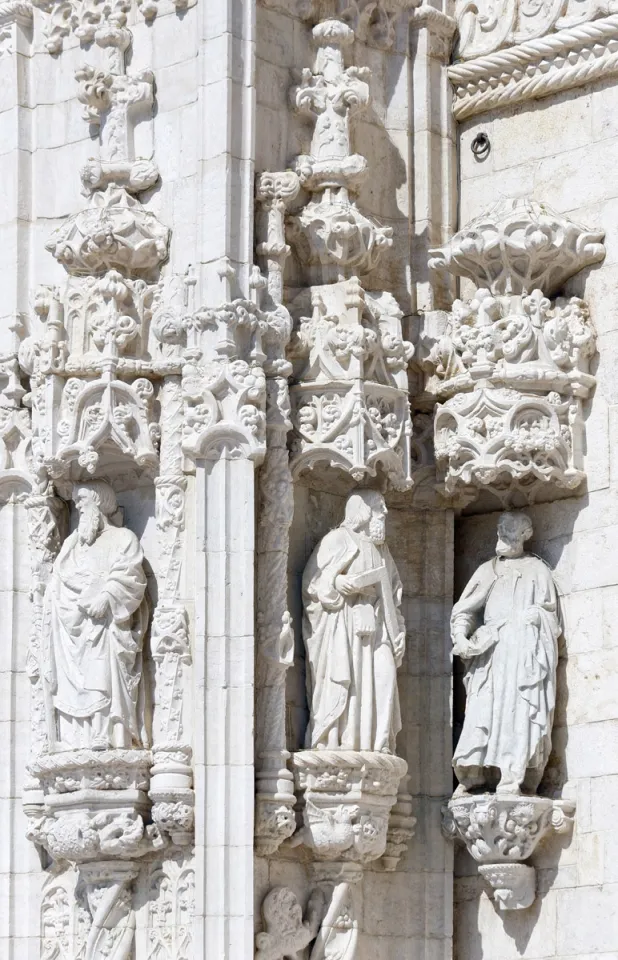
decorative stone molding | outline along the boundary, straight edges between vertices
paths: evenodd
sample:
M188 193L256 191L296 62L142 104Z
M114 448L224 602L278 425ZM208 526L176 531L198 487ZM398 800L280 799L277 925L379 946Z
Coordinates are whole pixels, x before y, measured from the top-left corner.
M195 871L180 855L172 858L166 858L160 863L153 863L147 879L148 913L148 938L154 956L170 957L174 960L185 960L192 957L193 941L193 919L195 895Z
M532 855L539 842L551 832L566 834L572 830L574 803L533 796L502 797L491 794L480 794L453 798L443 809L443 831L447 837L460 840L479 865L479 872L493 888L495 898L501 910L525 909L533 903L536 895L534 868L524 862Z
M313 70L304 69L301 83L291 94L297 111L315 118L310 154L296 157L296 170L301 184L311 197L306 206L290 220L290 234L302 264L308 266L310 282L317 283L341 280L372 270L383 252L392 245L392 229L378 226L362 214L351 197L368 172L365 157L351 152L350 118L369 103L369 69L353 66L345 68L343 50L354 42L354 32L344 21L333 19L317 23L312 32L317 51Z
M256 186L256 199L266 221L262 228L257 231L259 236L264 238L257 246L258 255L265 258L269 295L274 303L283 303L283 272L286 261L290 253L290 248L285 239L285 214L287 206L296 198L300 189L300 181L298 175L292 171L283 172L264 172L258 176Z
M596 384L588 365L595 350L595 337L586 304L577 297L549 299L576 271L603 258L602 234L574 224L540 203L508 200L498 204L454 236L450 243L436 252L429 265L473 280L477 288L472 300L455 300L445 334L432 347L426 367L435 377L428 385L440 401L434 420L435 456L448 493L487 486L500 495L516 487L533 497L539 484L550 483L560 488L574 489L583 481L583 402Z
M44 46L50 54L58 54L62 52L65 40L73 35L85 46L93 42L99 42L101 37L116 29L125 27L129 15L133 8L140 11L145 20L151 21L159 14L175 11L180 14L195 4L196 0L138 0L135 4L130 0L112 0L104 5L94 0L32 0L32 5L40 11L43 18L43 28Z
M508 49L497 49L502 43L492 47L493 52L454 64L447 71L454 89L453 111L457 120L461 121L497 108L511 106L524 101L541 98L586 84L598 79L607 79L618 74L618 16L613 15L602 19L568 25L568 18L564 19L565 28L554 34L543 36L544 30L534 39L528 39ZM497 13L490 23L503 24L509 22ZM563 9L558 4L551 9Z
M293 362L295 384L291 389L293 435L291 468L294 475L321 462L348 471L356 481L375 474L380 464L393 486L404 489L410 482L410 443L411 427L408 398L407 365L413 353L413 346L402 338L400 310L392 295L365 293L355 277L348 282L312 287L311 292L311 316L301 316L288 352Z
M369 44L382 49L392 48L398 22L402 14L415 8L420 4L422 0L259 0L264 7L280 10L314 24L327 19L340 19L350 25L360 42Z
M264 458L266 446L266 373L276 374L282 349L290 334L291 322L287 310L281 306L272 311L262 311L255 301L238 299L214 309L205 308L196 312L190 321L182 377L182 387L184 402L184 428L183 451L192 459L209 458L222 445L241 446L249 457L259 463Z
M257 537L257 623L256 700L256 852L260 855L272 855L283 840L291 836L295 829L293 776L286 766L290 755L286 747L286 674L294 659L294 635L288 607L287 570L288 565L289 533L294 507L292 482L286 438L290 424L287 380L283 376L268 380L267 395L267 452L258 480L259 506Z
M258 855L269 856L275 853L282 841L291 836L295 829L293 776L287 766L289 755L286 740L286 674L294 659L294 634L288 606L288 571L289 529L293 519L294 503L287 439L291 424L288 378L293 369L284 354L291 330L291 318L270 343L270 357L266 369L266 455L258 476L258 513L256 545L257 582L256 600L257 616L256 650L255 749L256 781L255 848ZM282 173L264 173L258 176L256 194L262 214L257 252L266 259L267 279L264 294L269 306L282 317L290 317L283 306L283 269L290 250L285 241L284 215L287 205L298 195L299 183L297 175L289 171Z
M456 56L465 60L481 57L507 47L546 37L554 32L572 28L616 12L618 5L612 0L568 0L558 3L538 4L523 0L500 0L496 3L483 0L473 6L466 0L457 0L455 13L459 34Z

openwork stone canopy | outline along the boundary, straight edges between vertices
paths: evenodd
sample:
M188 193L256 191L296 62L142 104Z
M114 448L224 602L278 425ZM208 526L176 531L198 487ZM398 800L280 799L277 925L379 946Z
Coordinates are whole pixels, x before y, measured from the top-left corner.
M544 204L525 199L501 200L453 236L444 247L431 251L430 267L435 270L446 270L453 275L470 278L479 289L486 287L494 294L514 295L530 293L539 288L547 298L553 296L572 275L604 258L603 233L589 230L560 215Z
M586 304L577 297L548 299L577 271L604 258L603 234L580 227L536 201L508 200L497 204L454 236L430 261L431 267L471 279L477 288L471 299L454 301L444 336L433 345L426 366L435 376L435 394L442 402L435 412L434 431L436 457L448 493L489 487L500 496L508 496L514 488L533 498L538 484L553 484L559 488L574 489L583 481L583 403L596 383L588 368L595 349L595 336Z

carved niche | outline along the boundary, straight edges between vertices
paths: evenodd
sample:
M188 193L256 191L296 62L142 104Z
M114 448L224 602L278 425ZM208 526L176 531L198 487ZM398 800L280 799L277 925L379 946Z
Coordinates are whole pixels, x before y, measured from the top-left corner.
M320 732L319 703L335 695L328 668L311 661L310 722L305 749L289 755L285 747L285 673L293 659L293 631L287 603L288 534L293 512L293 483L301 478L310 485L312 468L339 469L358 482L380 473L387 486L404 489L410 485L411 458L407 368L413 349L402 335L402 312L391 293L364 290L362 278L392 245L392 230L376 224L360 210L355 199L369 163L353 150L351 119L369 104L369 69L345 64L356 36L393 23L403 4L306 4L303 15L312 20L316 59L290 94L296 110L314 122L309 150L295 160L292 171L260 173L257 182L259 256L264 259L268 276L266 296L278 304L286 297L285 266L291 252L306 285L289 296L294 325L287 352L292 380L272 387L258 537L258 654L256 851L274 857L279 847L307 861L313 888L304 916L295 893L283 887L270 890L263 903L264 930L256 938L257 956L266 960L294 955L313 942L311 958L335 955L352 960L356 951L362 907L362 866L378 859L384 869L395 869L414 830L410 798L405 791L407 763L393 753L398 721L396 666L402 658L405 639L398 577L384 540L385 502L379 492L363 490L349 498L350 521L324 538L308 568L303 632L308 650L320 647L320 619L334 616L335 661L368 634L380 632L381 654L364 662L365 678L375 673L383 687L374 712L370 694L355 720ZM346 563L330 575L338 537L349 546ZM356 544L361 526L374 553L368 559ZM329 640L323 635L324 663L329 660ZM354 570L346 570L356 553L363 554ZM340 594L332 580L349 581ZM384 626L384 611L389 611L389 629ZM370 544L369 524L377 542Z
M569 832L575 808L571 802L535 795L549 757L556 695L558 650L557 641L561 631L557 591L549 568L540 558L524 552L524 543L534 533L530 519L522 513L504 513L499 517L496 557L480 566L453 608L450 625L454 651L465 663L466 713L452 763L460 785L444 810L445 835L462 840L492 887L501 910L524 909L535 899L535 870L525 863L541 839L551 831Z
M551 299L573 274L605 257L601 233L588 230L535 201L505 199L457 233L444 247L433 251L430 267L472 280L476 289L470 299L454 301L444 335L432 346L426 366L431 375L429 387L439 401L435 411L434 434L436 462L447 493L474 497L484 487L503 498L516 489L531 498L542 484L572 491L584 480L583 446L584 432L583 404L596 383L588 367L595 350L595 336L586 303L577 297Z

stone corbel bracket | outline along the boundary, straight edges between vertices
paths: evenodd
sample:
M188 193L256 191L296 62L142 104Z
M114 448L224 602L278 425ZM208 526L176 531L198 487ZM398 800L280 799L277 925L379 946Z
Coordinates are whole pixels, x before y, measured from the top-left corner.
M574 223L542 204L524 200L504 200L466 226L443 247L434 251L430 267L473 280L476 289L471 299L454 301L445 332L433 345L425 365L430 375L427 388L439 399L434 422L435 457L447 494L464 493L468 496L485 487L503 499L516 488L531 501L542 484L564 489L576 489L584 479L584 424L582 404L596 384L588 365L595 351L595 336L586 304L578 298L549 300L575 272L604 258L603 234Z
M541 841L552 833L569 834L572 830L575 805L568 801L532 796L503 797L489 794L453 798L442 810L443 832L447 838L461 841L478 865L480 874L490 885L494 893L494 898L501 910L516 910L529 908L536 898L536 876L534 867L527 862Z
M395 837L391 830L406 831L405 843L412 837L415 821L403 807L404 795L399 794L400 786L407 772L407 765L403 759L390 754L337 750L294 752L292 760L296 787L302 810L303 825L292 840L294 846L303 844L316 860L348 862L362 864L378 860L387 853L386 869L395 869L403 849L397 854L393 843L403 840L400 833ZM397 806L396 821L391 825L390 816Z
M589 83L597 79L607 79L618 74L618 15L614 14L603 19L581 22L546 36L539 36L505 49L498 49L488 54L453 64L447 72L454 89L453 111L458 122L494 109L548 96Z

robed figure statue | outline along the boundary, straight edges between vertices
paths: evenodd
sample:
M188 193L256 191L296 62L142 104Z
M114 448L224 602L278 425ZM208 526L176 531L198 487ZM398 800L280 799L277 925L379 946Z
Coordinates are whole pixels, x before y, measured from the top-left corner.
M55 562L45 596L42 647L43 680L48 712L50 749L62 750L84 747L97 750L146 746L142 684L142 645L148 622L148 609L145 597L146 579L143 567L143 552L137 537L128 529L112 525L109 519L117 510L115 494L110 486L101 480L75 486L73 497L79 516L77 529L67 538Z
M557 640L561 632L556 588L549 568L539 557L524 554L524 542L533 535L531 520L525 514L505 513L499 517L496 557L478 568L453 608L451 626L454 653L463 658L467 668L464 682L467 696L463 729L454 754L453 765L460 784L457 794L476 788L496 786L498 793L519 794L522 786L534 793L540 781L551 750L551 735L556 694Z
M303 633L307 656L307 682L310 716L306 739L306 748L394 752L396 735L401 727L396 671L403 657L405 645L405 626L400 610L402 587L398 573L385 540L386 505L381 494L374 491L361 491L351 495L347 501L343 523L322 538L308 561L303 578Z

